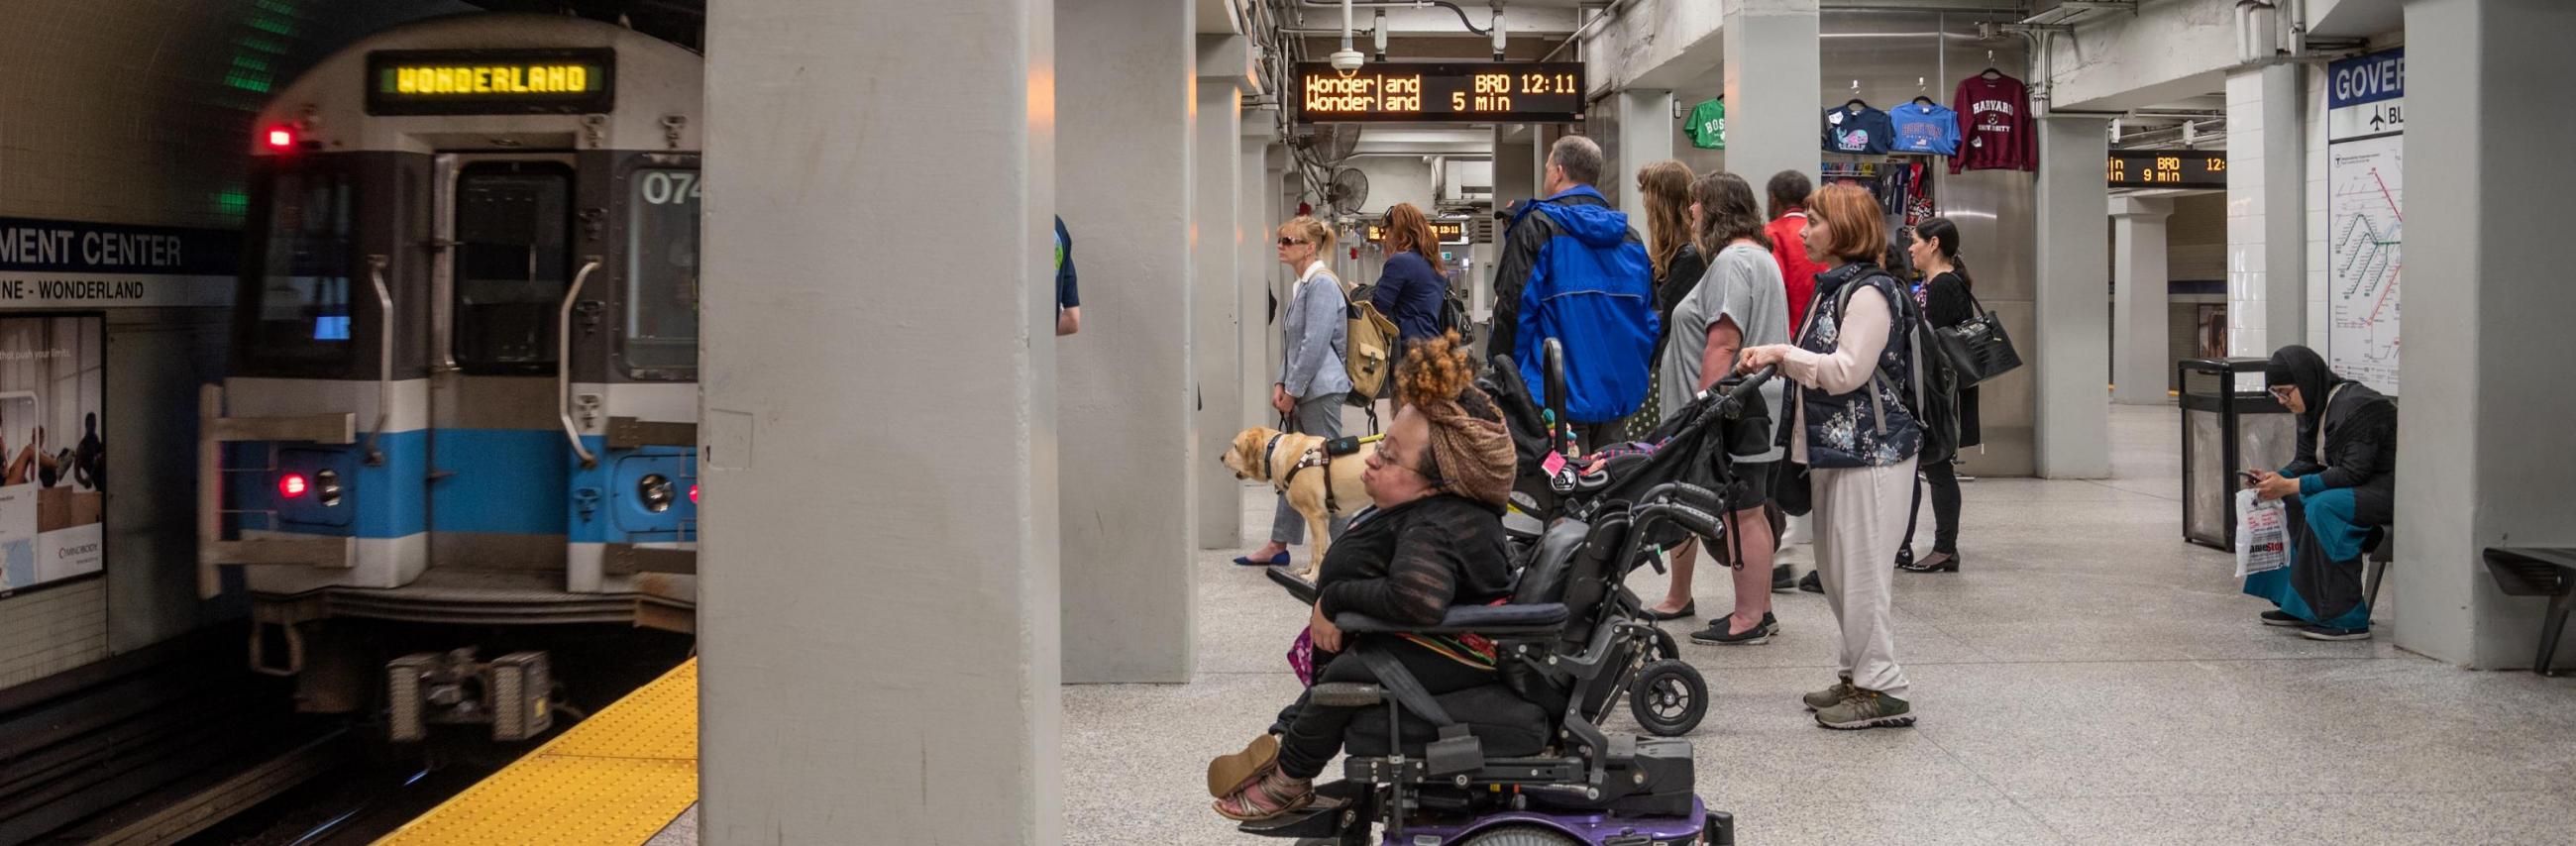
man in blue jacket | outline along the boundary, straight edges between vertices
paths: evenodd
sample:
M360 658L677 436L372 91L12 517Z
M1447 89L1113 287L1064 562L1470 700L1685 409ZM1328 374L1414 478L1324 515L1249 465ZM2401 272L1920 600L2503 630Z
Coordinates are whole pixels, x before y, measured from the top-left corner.
M1541 363L1546 340L1555 339L1562 345L1567 363L1567 415L1586 449L1600 446L1610 426L1636 411L1651 386L1647 373L1659 321L1652 293L1652 269L1641 239L1629 226L1626 214L1611 207L1595 187L1605 165L1602 150L1587 137L1568 135L1551 145L1542 186L1549 196L1523 206L1512 221L1496 270L1489 355L1511 354L1531 392L1545 403Z

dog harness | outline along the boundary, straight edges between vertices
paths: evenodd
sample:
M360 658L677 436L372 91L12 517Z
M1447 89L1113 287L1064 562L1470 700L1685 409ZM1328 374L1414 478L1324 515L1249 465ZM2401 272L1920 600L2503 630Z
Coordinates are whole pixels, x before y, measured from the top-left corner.
M1328 515L1338 512L1338 505L1330 474L1330 466L1335 456L1328 454L1327 446L1332 442L1326 441L1301 453L1296 463L1285 471L1284 475L1275 473L1271 458L1279 441L1288 433L1283 432L1273 436L1264 448L1262 455L1264 475L1274 479L1276 488L1284 494L1290 487L1295 476L1302 470L1321 467L1324 471L1324 492ZM1382 439L1384 435L1371 435L1356 440L1355 445L1368 444Z

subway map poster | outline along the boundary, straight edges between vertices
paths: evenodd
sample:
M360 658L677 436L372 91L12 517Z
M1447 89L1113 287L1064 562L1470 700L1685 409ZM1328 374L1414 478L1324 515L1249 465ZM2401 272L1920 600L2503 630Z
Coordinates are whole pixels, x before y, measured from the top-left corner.
M2391 50L2334 62L2328 72L2327 300L2327 357L2334 370L2394 397L2399 391L2400 330L2403 228L2403 50Z

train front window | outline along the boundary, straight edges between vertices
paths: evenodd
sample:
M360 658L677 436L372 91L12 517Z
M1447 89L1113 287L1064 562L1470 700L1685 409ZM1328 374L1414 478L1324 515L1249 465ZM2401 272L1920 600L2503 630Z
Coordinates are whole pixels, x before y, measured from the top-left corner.
M458 176L455 204L455 358L465 371L480 373L549 373L556 362L556 322L569 281L572 173L560 164L541 162L501 162L470 165Z
M622 343L625 364L631 375L693 376L697 359L700 190L697 171L685 169L641 169L630 180L626 314Z
M253 356L270 362L312 364L343 360L349 355L353 328L351 306L356 198L355 175L327 170L279 169L271 179L264 220L256 225L266 235L257 255L256 302L249 312Z

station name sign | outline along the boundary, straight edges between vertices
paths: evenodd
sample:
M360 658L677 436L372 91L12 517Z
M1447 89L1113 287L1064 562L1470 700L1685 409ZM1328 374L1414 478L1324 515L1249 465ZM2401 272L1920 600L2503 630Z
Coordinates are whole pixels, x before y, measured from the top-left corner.
M2329 65L2327 83L2329 141L2344 141L2402 133L2405 78L2405 56L2402 48L2336 61Z
M2107 162L2106 180L2109 188L2147 188L2224 189L2226 185L2226 158L2224 152L2192 150L2131 150L2111 152Z
M609 49L492 50L380 50L367 55L367 111L374 115L545 114L605 113L613 109L615 52Z
M1298 119L1305 122L1569 122L1581 119L1585 105L1584 65L1574 62L1372 63L1347 77L1323 62L1298 63Z
M1465 222L1456 220L1433 220L1428 222L1439 242L1445 244L1464 244L1468 242ZM1371 223L1366 228L1367 240L1374 243L1385 243L1386 229L1383 224Z
M231 305L242 236L236 231L0 217L0 310L119 307L215 307Z

